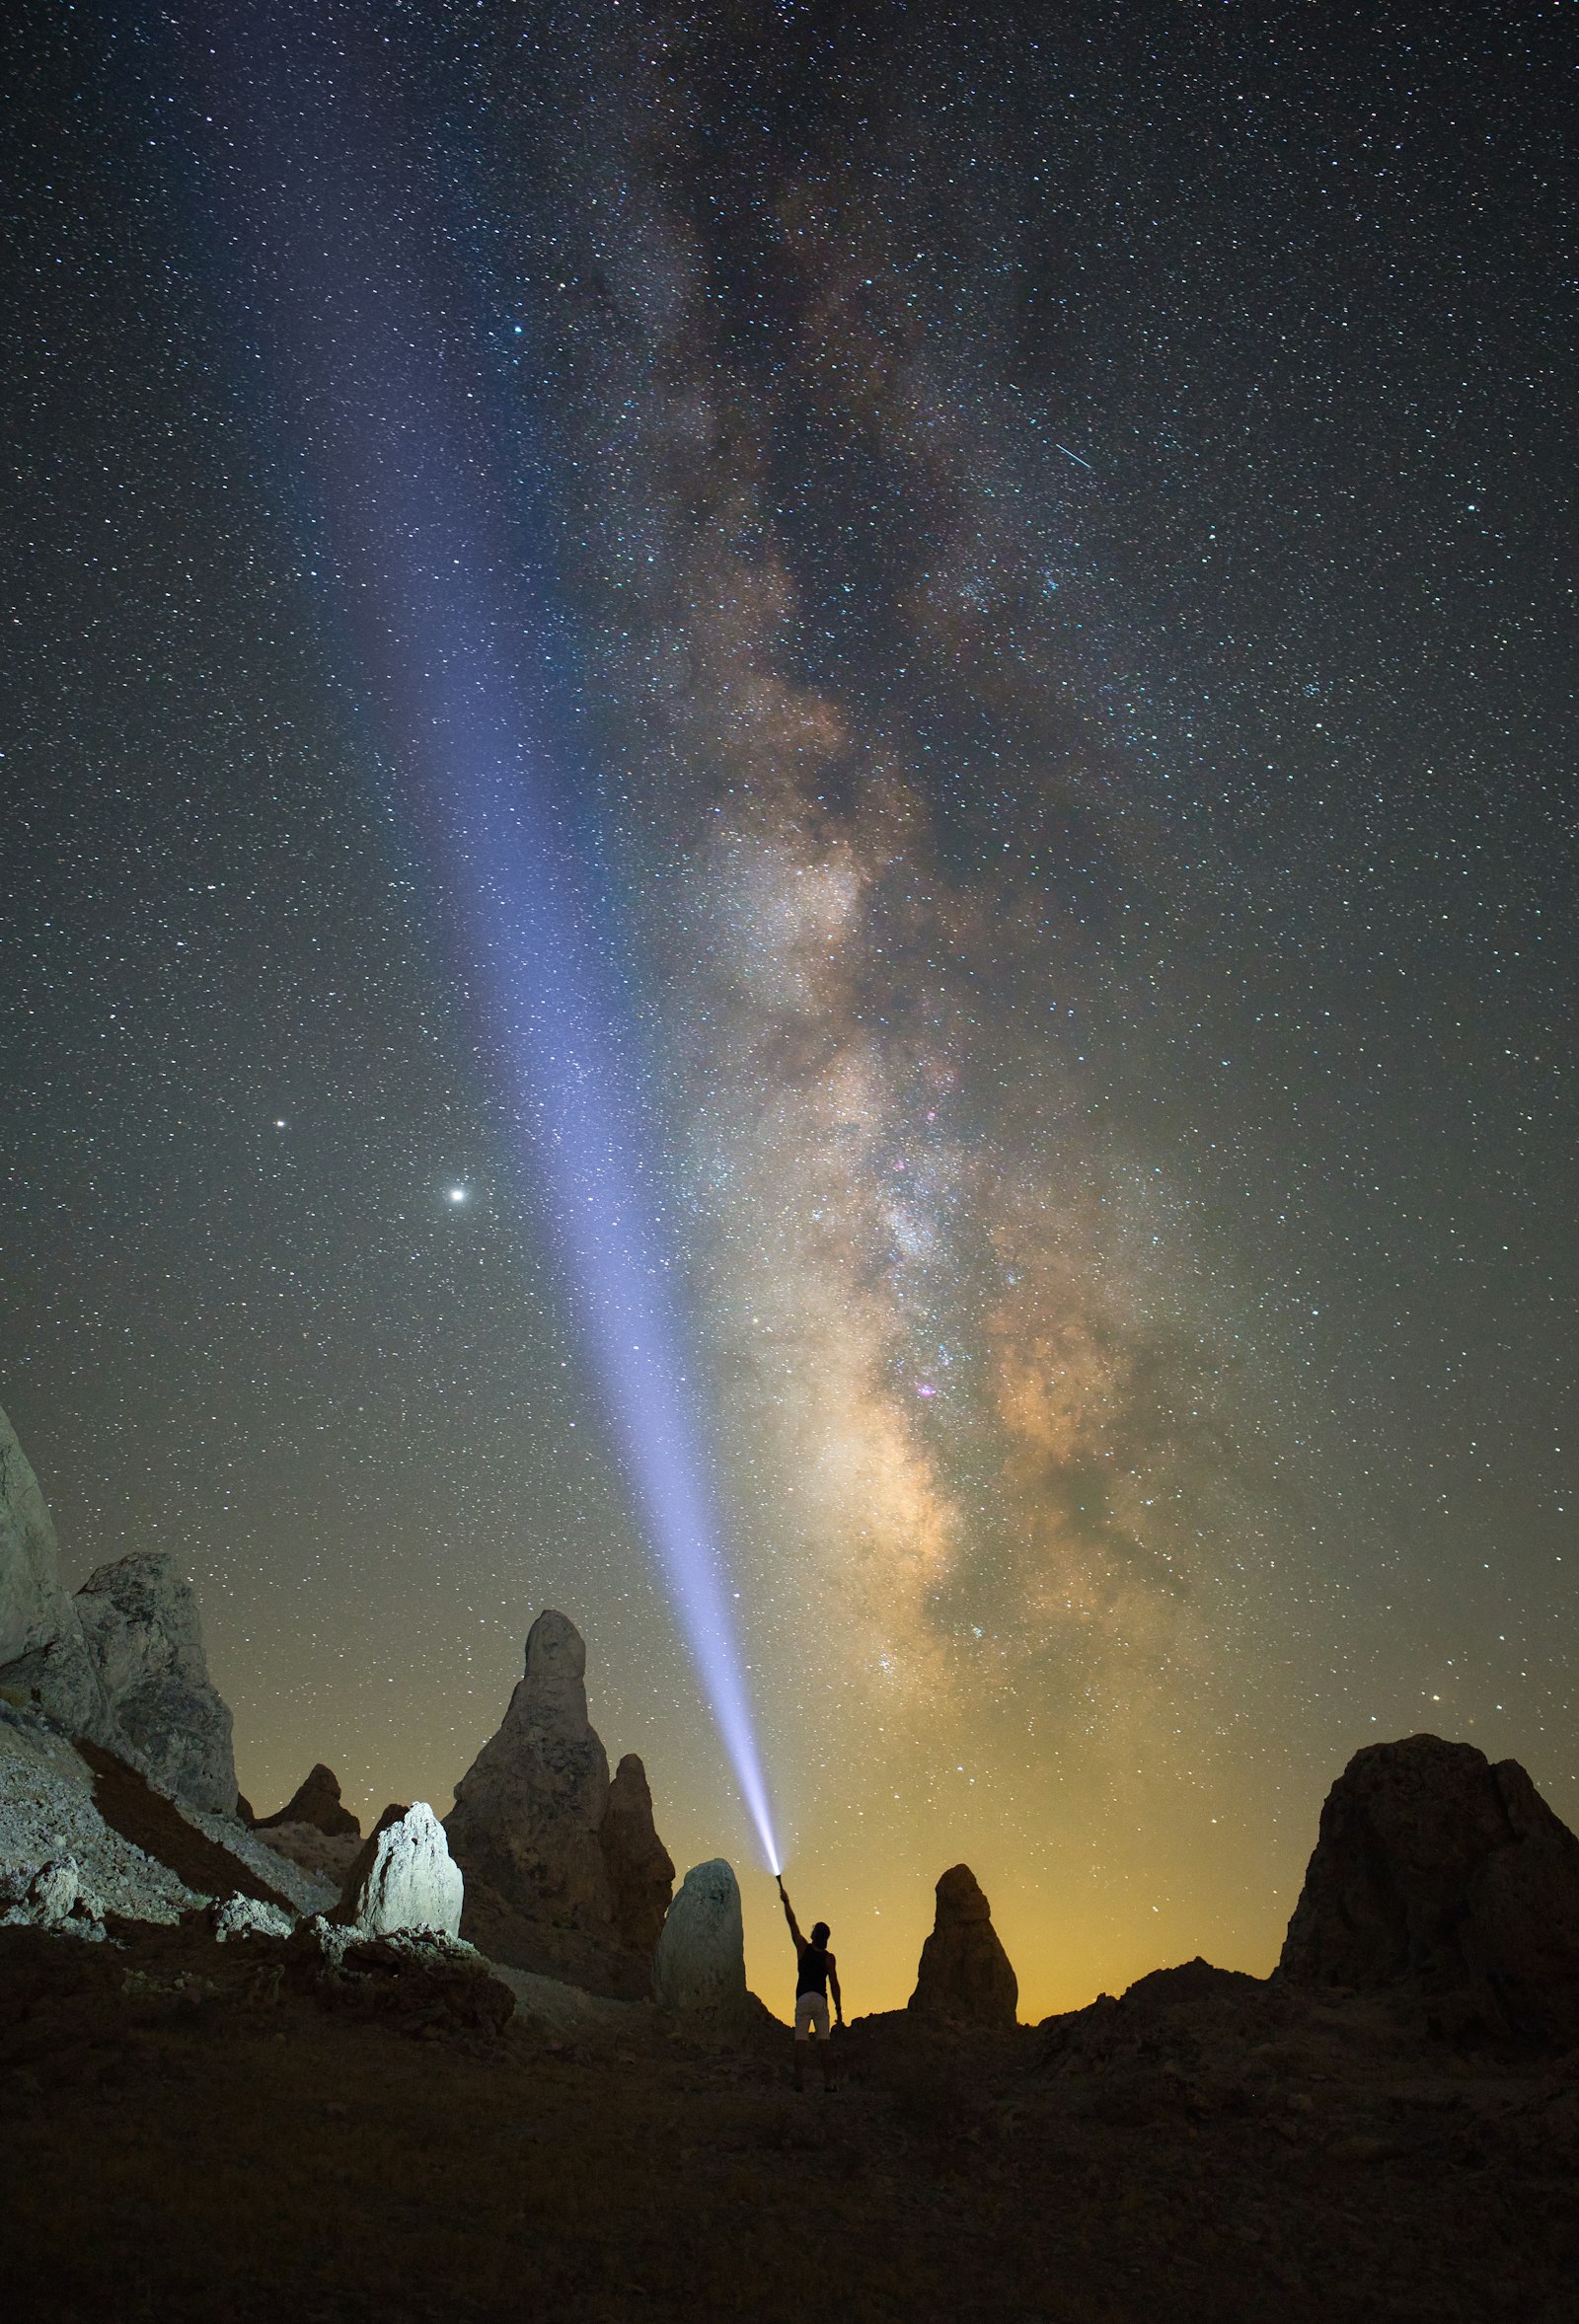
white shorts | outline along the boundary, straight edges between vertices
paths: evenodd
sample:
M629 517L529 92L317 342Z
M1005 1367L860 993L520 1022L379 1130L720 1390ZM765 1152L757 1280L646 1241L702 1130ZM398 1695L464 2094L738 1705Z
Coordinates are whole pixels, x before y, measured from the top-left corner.
M829 2004L826 1995L816 1992L804 1992L796 1995L794 2015L794 2032L796 2040L809 2040L813 2034L826 2041L830 2036Z

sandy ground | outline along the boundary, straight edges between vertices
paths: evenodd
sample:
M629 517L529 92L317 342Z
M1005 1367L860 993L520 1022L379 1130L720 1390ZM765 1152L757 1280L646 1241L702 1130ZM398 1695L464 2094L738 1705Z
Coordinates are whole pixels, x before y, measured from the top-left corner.
M643 2008L580 2015L542 1993L495 2036L391 1994L375 2016L350 2016L301 1985L284 1946L265 1940L218 1947L194 1929L122 1928L120 1945L0 1930L0 2076L7 2135L4 2268L7 2316L62 2324L470 2319L867 2319L1113 2320L1113 2324L1345 2324L1371 2318L1570 2324L1579 2316L1579 2062L1453 2052L1357 2000L1312 2011L1245 1980L1154 1982L1127 2000L989 2042L921 2038L902 2017L859 2021L841 2043L838 2093L790 2088L790 2037L765 2028L748 2053L675 2039Z

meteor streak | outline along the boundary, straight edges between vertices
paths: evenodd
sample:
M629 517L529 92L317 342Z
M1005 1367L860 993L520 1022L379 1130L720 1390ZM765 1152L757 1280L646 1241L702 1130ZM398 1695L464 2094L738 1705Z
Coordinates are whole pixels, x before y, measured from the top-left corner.
M353 9L283 6L194 19L193 45L213 63L205 100L228 195L250 254L250 282L290 437L305 447L338 580L337 604L403 762L415 770L414 804L460 926L467 972L520 1137L525 1174L540 1192L635 1502L769 1865L780 1866L734 1618L663 1209L646 1157L655 1150L609 911L573 826L573 768L551 604L513 540L520 463L462 299L435 287L457 279L458 233L433 192L433 161L384 102L374 73L354 71L365 29Z

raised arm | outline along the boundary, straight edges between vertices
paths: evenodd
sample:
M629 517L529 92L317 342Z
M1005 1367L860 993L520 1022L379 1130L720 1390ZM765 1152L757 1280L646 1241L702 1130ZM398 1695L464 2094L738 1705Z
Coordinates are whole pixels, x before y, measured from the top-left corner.
M783 1883L782 1876L778 1877L779 1894L790 1934L798 1952L804 1950L806 1942L800 1930Z

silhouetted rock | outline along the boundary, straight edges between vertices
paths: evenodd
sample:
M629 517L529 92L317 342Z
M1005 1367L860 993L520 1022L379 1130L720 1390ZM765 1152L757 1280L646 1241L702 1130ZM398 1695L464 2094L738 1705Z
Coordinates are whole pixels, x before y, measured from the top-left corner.
M420 1801L408 1808L389 1807L351 1868L343 1897L329 1918L370 1936L407 1930L435 1930L451 1937L459 1934L464 1895L463 1876L449 1854L443 1827L427 1804Z
M446 1821L449 1850L466 1878L465 1934L487 1952L510 1965L604 1990L618 1989L619 1939L600 1833L611 1793L606 1753L588 1719L584 1682L585 1648L572 1622L548 1610L534 1621L526 1643L525 1670L501 1724L457 1788L454 1808Z
M661 2009L722 2027L746 2022L752 2010L745 1978L741 1896L736 1877L727 1860L714 1859L690 1868L669 1909L652 1959L652 1996Z
M70 1734L86 1734L107 1746L122 1742L84 1637L77 1609L61 1577L58 1547L50 1517L38 1481L7 1418L0 1411L0 1690L20 1702L34 1702Z
M938 1882L935 1927L923 1946L916 1988L907 2007L919 2017L986 2028L1013 2027L1016 2017L1018 1991L1016 1976L991 1923L989 1904L969 1868L961 1863L944 1872Z
M647 1962L663 1926L673 1891L675 1866L655 1830L650 1792L641 1759L630 1753L621 1760L610 1787L601 1833L601 1842L608 1879L616 1934L621 1947Z
M340 1783L333 1770L321 1762L315 1764L292 1798L276 1813L263 1819L246 1818L262 1832L285 1825L307 1826L331 1837L361 1837L359 1820L342 1805Z
M86 1643L115 1724L132 1745L152 1780L175 1797L217 1814L233 1815L237 1797L230 1712L211 1682L206 1665L194 1593L166 1552L139 1552L96 1570L76 1596L75 1605Z
M250 1799L238 1792L235 1814L238 1821L251 1829L255 1829L258 1821Z
M1517 1762L1492 1764L1473 1747L1422 1735L1362 1750L1353 1758L1323 1804L1317 1841L1281 1954L1280 1977L1295 1987L1413 1987L1431 2004L1447 2031L1484 2030L1569 2043L1579 2039L1579 1839L1553 1815Z

